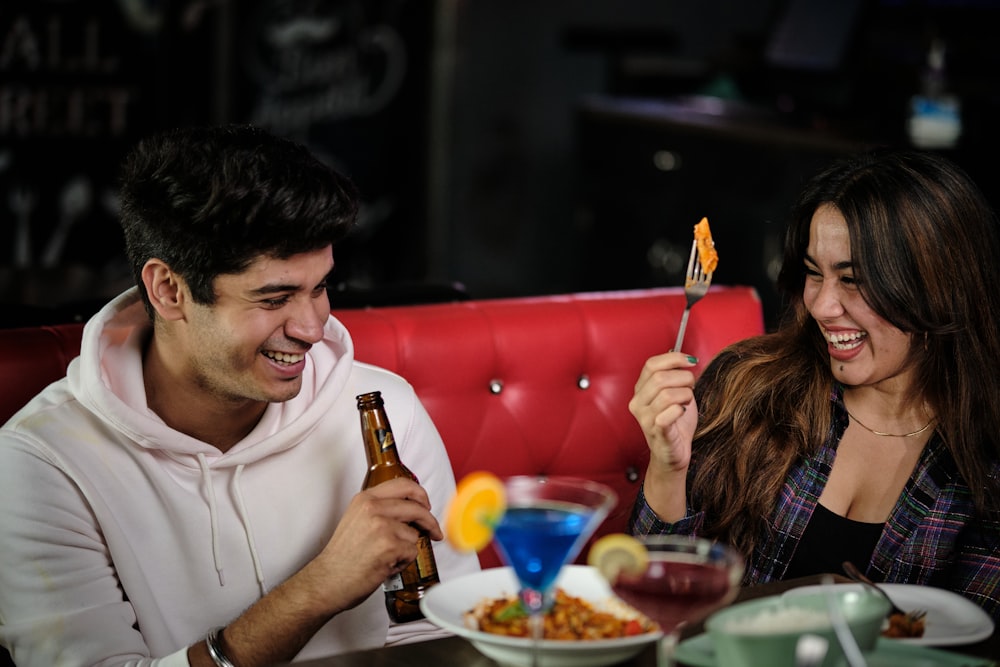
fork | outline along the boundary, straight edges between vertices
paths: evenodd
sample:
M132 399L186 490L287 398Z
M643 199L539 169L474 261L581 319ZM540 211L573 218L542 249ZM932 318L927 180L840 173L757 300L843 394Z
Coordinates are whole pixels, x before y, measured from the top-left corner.
M691 307L707 294L712 278L712 272L704 273L697 247L697 239L692 244L687 271L684 290L686 299L686 306L683 312L675 345L673 349L674 353L680 350L684 337Z
M887 616L900 615L906 616L911 621L918 621L926 615L926 610L917 610L905 611L899 608L885 591L865 575L850 561L845 561L842 566L846 574L852 579L874 589L884 597L890 604L890 610Z

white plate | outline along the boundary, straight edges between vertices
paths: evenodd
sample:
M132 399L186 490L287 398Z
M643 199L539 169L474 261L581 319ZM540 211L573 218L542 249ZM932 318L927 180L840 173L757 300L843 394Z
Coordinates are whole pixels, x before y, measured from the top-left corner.
M922 609L927 611L924 636L919 638L899 638L894 641L925 646L940 646L970 644L987 638L993 634L994 624L990 616L981 608L969 600L953 592L934 587L908 584L886 583L880 585L898 607L904 610ZM783 594L787 596L822 590L822 586L805 586L792 589ZM843 583L836 586L847 586L860 589L863 584Z
M420 607L427 619L440 627L468 640L482 653L503 665L530 666L532 641L526 638L501 636L471 629L465 625L464 615L484 599L516 594L518 587L516 577L510 567L498 567L444 581L430 589L421 601ZM544 640L540 642L540 667L603 667L627 660L638 654L651 642L663 636L657 632L627 638L571 641L565 640ZM566 565L555 583L568 593L599 605L614 596L606 580L592 567L579 565Z

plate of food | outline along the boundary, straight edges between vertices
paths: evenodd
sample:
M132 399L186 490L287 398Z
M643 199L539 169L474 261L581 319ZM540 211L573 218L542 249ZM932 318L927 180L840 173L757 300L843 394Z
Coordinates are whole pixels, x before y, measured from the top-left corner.
M895 637L890 640L925 646L945 646L969 644L991 637L994 629L994 622L984 610L971 601L953 592L936 587L908 584L886 583L879 585L896 605L904 610L926 610L922 631L919 636ZM786 591L783 595L793 596L818 591L822 586L803 586ZM842 583L836 587L853 587L859 589L864 585L853 583Z
M617 598L606 581L594 567L567 564L556 581L557 601L555 609L559 612L546 621L546 638L537 642L541 667L603 667L628 660L662 637L659 628L646 617ZM468 640L483 654L504 665L531 665L533 641L526 633L526 620L517 608L518 581L511 567L498 567L444 581L430 589L421 601L421 608L426 618L436 625Z

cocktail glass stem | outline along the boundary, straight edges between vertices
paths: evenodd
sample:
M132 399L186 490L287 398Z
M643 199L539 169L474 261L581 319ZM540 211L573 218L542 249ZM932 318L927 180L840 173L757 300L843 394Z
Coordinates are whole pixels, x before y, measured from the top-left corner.
M544 638L544 616L547 606L546 596L540 591L525 587L520 592L521 603L528 610L528 628L532 642L531 651L531 667L540 667L540 643Z
M669 632L665 633L657 644L657 667L675 667L676 663L674 658L676 650L680 637L679 631L675 629Z
M529 626L531 633L532 645L531 654L531 663L532 667L539 667L540 663L540 643L544 636L544 614L540 611L532 611L529 616Z

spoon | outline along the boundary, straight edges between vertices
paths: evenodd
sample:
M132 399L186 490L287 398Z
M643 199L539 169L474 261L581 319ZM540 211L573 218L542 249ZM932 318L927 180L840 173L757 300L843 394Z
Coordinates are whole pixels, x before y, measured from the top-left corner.
M862 653L855 637L835 596L832 575L824 575L822 579L822 586L827 607L835 635L846 660L848 667L867 667L867 663Z

